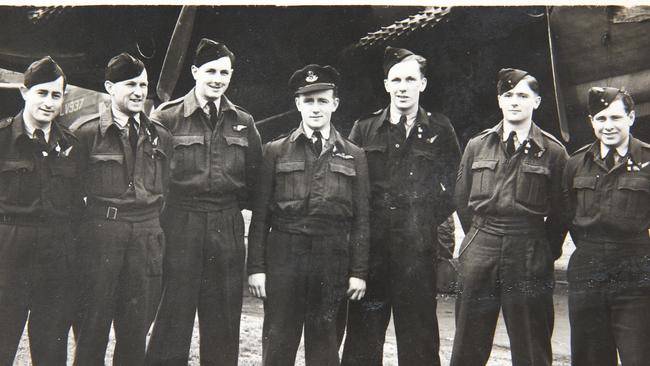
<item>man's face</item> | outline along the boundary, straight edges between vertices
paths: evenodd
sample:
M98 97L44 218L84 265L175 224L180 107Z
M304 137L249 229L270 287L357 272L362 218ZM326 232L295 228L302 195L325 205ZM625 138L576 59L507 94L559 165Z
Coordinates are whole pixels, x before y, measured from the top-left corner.
M53 81L35 85L30 88L22 87L20 89L23 98L25 102L25 112L30 116L32 120L42 125L46 125L56 118L60 113L63 102L64 92L64 82L63 77L60 77Z
M427 81L421 73L418 62L414 60L407 61L395 64L389 71L387 77L384 81L385 89L389 94L391 99L391 105L401 111L408 112L418 107L420 93L425 90Z
M222 58L205 63L199 67L193 65L191 69L195 81L196 91L198 95L210 101L218 99L224 94L228 87L233 73L232 64L229 57L220 57Z
M320 129L330 123L332 114L338 107L339 103L339 99L334 97L334 91L330 89L301 94L297 95L295 99L296 107L301 112L302 120L309 128L317 130Z
M518 124L526 121L532 119L533 112L540 105L541 97L536 94L525 80L521 80L514 88L498 96L499 107L501 108L504 120L505 120L513 124Z
M148 79L146 70L145 68L139 76L129 79L113 83L109 81L105 81L105 87L111 98L112 104L120 111L128 115L134 115L144 110L145 101L148 93Z
M614 102L591 118L591 123L597 138L604 144L611 147L618 147L626 141L629 135L631 126L633 125L635 117L635 112L626 113L623 101L617 98Z

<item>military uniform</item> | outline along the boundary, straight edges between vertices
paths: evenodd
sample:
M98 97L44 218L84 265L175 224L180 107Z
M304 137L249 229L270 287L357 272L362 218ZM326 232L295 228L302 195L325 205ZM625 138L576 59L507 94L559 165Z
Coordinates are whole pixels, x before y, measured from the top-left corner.
M503 139L503 122L469 140L465 150L458 175L456 194L458 212L466 234L460 250L459 292L456 307L456 331L451 365L485 365L491 351L494 331L501 307L510 338L513 365L550 365L552 361L551 339L554 317L552 295L554 283L553 260L559 257L566 230L561 215L561 175L567 159L566 151L560 142L533 123L527 139L512 156L507 155Z
M650 363L650 350L646 341L650 338L650 246L650 169L650 145L630 136L626 154L608 170L605 159L601 159L601 144L599 140L576 151L568 161L564 174L563 185L567 207L565 211L571 221L571 233L576 249L570 259L567 272L569 284L569 311L571 327L572 365L604 366L617 365L619 357L624 365L645 365ZM590 111L593 116L608 106L622 92L614 88L595 88L590 91Z
M363 152L342 136L331 126L329 145L318 157L310 148L310 142L301 126L289 135L269 143L265 148L264 160L251 228L248 274L267 273L264 329L263 334L264 350L263 365L293 365L304 324L306 360L308 365L338 365L336 333L336 314L340 305L344 301L349 277L365 279L367 274L368 188L367 164Z
M370 248L368 292L360 302L350 302L349 307L346 338L342 365L381 365L384 340L392 309L395 322L399 363L406 365L426 365L439 364L439 339L436 312L436 285L437 227L454 211L452 199L460 151L455 133L448 119L441 114L428 112L420 107L409 135L405 139L403 126L389 122L389 107L357 120L350 134L349 139L364 149L368 160L370 184Z
M29 310L29 335L33 365L66 365L68 331L71 323L71 300L75 251L71 228L71 222L80 203L80 197L75 196L77 176L77 165L69 156L70 152L77 148L77 140L68 130L55 122L51 124L49 141L45 150L38 149L27 133L21 111L17 116L0 121L0 236L2 240L0 246L0 335L0 365L12 365Z
M159 219L172 152L170 132L163 126L148 119L144 113L139 114L140 124L136 150L131 150L127 133L114 122L111 107L102 113L91 117L80 125L75 132L80 141L80 148L76 156L80 169L84 195L86 199L85 219L80 226L81 249L79 258L81 269L80 317L77 336L76 365L103 365L110 327L113 320L116 336L114 365L135 365L144 363L146 335L153 320L160 296L162 281L162 260L165 242Z
M149 348L147 362L152 365L187 364L195 316L198 307L201 342L201 364L233 365L237 363L245 259L244 226L241 209L249 207L248 201L258 176L258 169L261 159L261 141L251 115L221 95L220 116L214 130L209 126L209 119L200 106L193 89L183 97L162 105L152 113L151 118L165 124L173 134L174 155L169 195L163 221L168 243L165 261L165 290Z

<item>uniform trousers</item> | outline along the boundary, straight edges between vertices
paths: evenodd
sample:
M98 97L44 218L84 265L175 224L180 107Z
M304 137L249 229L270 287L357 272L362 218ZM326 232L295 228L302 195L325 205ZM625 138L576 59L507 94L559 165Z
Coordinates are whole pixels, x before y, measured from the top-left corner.
M650 365L650 348L648 342L650 338L650 246L635 244L592 243L579 241L577 247L570 260L567 274L569 281L569 311L571 330L571 350L573 366L616 366L619 356L624 366Z
M196 313L198 309L200 340L200 365L228 366L237 364L239 348L239 336L243 289L245 254L243 217L238 207L219 211L197 212L168 207L162 219L168 243L164 263L164 288L161 302L147 353L146 365L187 365Z
M348 235L344 233L333 235L319 235L315 236L289 233L272 230L267 238L266 261L266 289L267 297L264 303L263 348L263 366L281 366L294 365L296 356L304 326L305 362L307 366L339 366L338 347L336 331L338 309L345 300L348 281L349 249Z
M365 297L359 301L349 302L346 335L341 365L352 366L378 366L383 364L383 346L392 311L394 321L399 361L399 365L420 366L439 365L439 333L436 312L436 277L437 229L430 219L432 215L424 210L414 209L387 208L371 210L370 229L369 277Z
M74 262L74 247L68 225L50 225L28 226L0 224L0 293L0 366L11 366L29 313L29 323L28 327L32 364L36 366L47 365L66 366L68 334L73 314L71 310L72 300L72 266Z
M553 259L549 245L542 230L529 232L524 229L505 233L474 225L468 233L461 246L459 274L459 292L456 304L456 327L451 362L451 366L461 366L486 365L491 352L494 334L500 310L502 311L510 341L513 366L532 366L551 365L552 361L551 338L554 324L553 295L554 278L553 273Z
M131 366L144 364L146 337L152 323L159 300L162 283L162 258L164 250L164 237L158 218L140 222L113 221L97 218L82 223L80 230L81 249L79 258L81 270L79 281L81 289L79 300L79 317L76 331L77 345L75 355L75 366L103 365L112 321L114 326L116 342L112 365Z

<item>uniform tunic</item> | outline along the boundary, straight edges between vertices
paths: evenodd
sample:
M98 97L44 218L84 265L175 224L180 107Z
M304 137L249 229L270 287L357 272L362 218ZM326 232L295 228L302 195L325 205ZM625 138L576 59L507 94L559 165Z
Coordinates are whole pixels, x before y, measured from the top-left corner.
M571 235L577 248L570 260L568 269L572 356L572 365L614 365L618 363L617 350L623 365L644 365L650 363L650 353L646 343L650 336L650 320L647 315L650 310L650 200L650 145L631 136L627 154L609 171L600 155L599 141L588 145L574 153L567 163L563 183L567 206L566 211L571 222Z
M551 338L553 326L553 260L559 257L566 229L561 213L562 205L561 177L568 156L561 143L533 123L527 139L511 157L506 152L506 144L502 141L503 126L502 122L470 140L465 150L459 171L455 194L459 216L467 235L460 248L459 293L456 306L456 327L451 365L485 365L488 361L499 311L502 309L510 337L513 365L550 365L552 361Z
M111 109L107 108L105 112L88 118L75 132L81 144L74 156L79 165L82 189L87 205L80 231L80 314L75 326L77 338L75 365L103 365L112 320L116 331L115 365L136 365L144 363L146 335L153 320L160 296L162 281L162 258L165 242L159 219L169 168L169 161L172 157L171 136L165 127L150 120L141 112L137 146L135 152L130 146L126 128L122 129L114 122Z
M343 365L381 365L385 335L392 311L395 321L399 364L415 366L439 364L439 338L436 314L436 277L437 227L454 211L452 199L460 153L456 135L448 119L440 114L427 112L420 107L408 137L400 125L393 125L389 120L389 107L356 121L349 138L365 150L368 161L370 184L370 232L369 277L366 296L358 302L349 302L347 333L342 360Z
M199 319L201 363L208 365L237 365L240 321L242 302L242 288L245 261L244 226L241 209L246 208L257 179L259 163L261 159L261 142L252 117L241 108L233 104L224 96L220 97L219 116L215 129L211 127L209 117L200 106L193 89L182 98L163 104L153 112L151 118L167 126L173 135L174 154L168 199L162 221L168 243L164 266L165 275L164 294L148 350L147 365L187 365L195 316L198 308Z
M368 177L366 161L363 151L344 138L332 127L328 147L317 157L312 149L302 126L289 135L269 143L265 148L259 188L251 224L248 274L267 273L263 345L264 351L263 364L280 366L294 364L303 326L305 330L305 358L308 365L339 365L336 334L336 313L344 300L349 277L366 278L368 254Z
M29 311L29 335L33 365L66 365L68 333L72 318L72 302L73 266L76 253L71 233L71 219L80 205L80 197L75 195L77 178L77 165L70 157L70 152L78 147L76 138L67 129L52 121L46 157L35 145L27 134L21 111L17 116L0 121L0 238L0 333L0 365L12 365Z

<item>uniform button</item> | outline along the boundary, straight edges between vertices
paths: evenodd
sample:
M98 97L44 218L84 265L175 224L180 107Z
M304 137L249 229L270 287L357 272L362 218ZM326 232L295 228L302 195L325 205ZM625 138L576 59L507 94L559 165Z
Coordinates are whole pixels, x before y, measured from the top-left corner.
M413 172L409 172L409 175L412 176L413 174Z
M395 144L395 147L398 148L401 146L399 144Z

